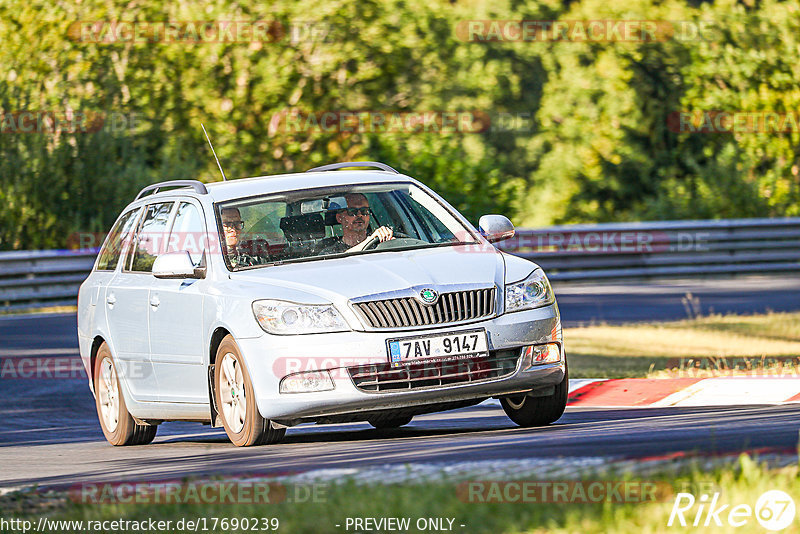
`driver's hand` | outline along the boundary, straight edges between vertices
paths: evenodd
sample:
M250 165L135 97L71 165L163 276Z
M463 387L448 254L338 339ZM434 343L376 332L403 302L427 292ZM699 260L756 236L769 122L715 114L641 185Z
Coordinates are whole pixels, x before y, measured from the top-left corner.
M365 249L365 247L377 237L379 240L379 242L382 242L394 239L392 229L384 226L382 226L375 231L371 234L363 241L347 250L349 252L361 251Z
M376 230L367 238L367 242L368 242L377 236L381 242L387 241L395 238L393 236L393 231L390 227L382 226Z

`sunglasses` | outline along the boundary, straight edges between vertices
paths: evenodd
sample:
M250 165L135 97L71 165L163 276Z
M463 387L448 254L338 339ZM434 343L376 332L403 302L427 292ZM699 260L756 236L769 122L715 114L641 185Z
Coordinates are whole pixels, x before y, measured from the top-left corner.
M227 222L222 222L223 226L234 229L242 230L244 227L244 221L229 221Z
M369 207L361 207L359 208L348 208L345 210L348 215L352 217L353 216L357 216L355 215L359 214L363 216L368 216L370 212Z

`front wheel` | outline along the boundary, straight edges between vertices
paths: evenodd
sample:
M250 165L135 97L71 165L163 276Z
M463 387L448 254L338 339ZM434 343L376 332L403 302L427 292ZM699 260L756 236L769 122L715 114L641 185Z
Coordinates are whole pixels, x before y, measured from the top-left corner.
M226 433L233 444L239 447L277 443L285 436L286 428L274 428L269 420L262 417L257 408L251 379L238 348L232 336L228 335L222 341L217 351L214 376L215 388L215 399Z
M112 357L108 346L104 341L98 349L93 379L98 417L104 435L108 442L115 446L140 445L151 443L155 437L157 430L157 426L138 423L128 412L124 398L121 392L120 383Z
M556 386L553 394L543 397L534 397L523 395L511 396L499 399L507 416L516 424L523 427L545 426L554 422L560 418L565 410L568 396L568 371L565 363L565 375L563 380Z

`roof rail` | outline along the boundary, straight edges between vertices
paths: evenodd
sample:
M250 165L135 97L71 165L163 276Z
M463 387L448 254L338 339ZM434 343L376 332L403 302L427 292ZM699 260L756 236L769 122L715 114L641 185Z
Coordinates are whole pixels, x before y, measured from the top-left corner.
M167 181L154 184L147 186L140 191L136 198L137 201L148 193L157 194L162 188L171 187L191 187L199 194L207 194L208 192L206 186L202 182L195 180L175 180L171 181Z
M400 174L397 170L383 163L370 161L362 161L360 162L346 162L330 164L313 168L306 171L307 172L312 172L336 170L338 169L352 167L371 167L380 169L384 171Z

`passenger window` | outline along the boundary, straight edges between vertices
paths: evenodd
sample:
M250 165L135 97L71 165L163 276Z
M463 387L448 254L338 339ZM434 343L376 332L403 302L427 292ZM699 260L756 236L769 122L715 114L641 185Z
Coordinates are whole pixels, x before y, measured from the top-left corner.
M139 207L124 214L117 222L109 233L99 255L96 271L111 271L115 270L120 258L124 246L128 243L132 228L135 222Z
M197 208L194 204L187 202L182 202L179 206L172 229L168 243L167 252L182 251L188 251L194 264L198 265L201 260L203 251L207 245L209 237L206 233L204 222Z
M132 259L130 270L136 272L151 272L153 263L164 248L164 238L167 234L167 225L174 202L168 202L148 205L145 209L135 240L135 248Z

